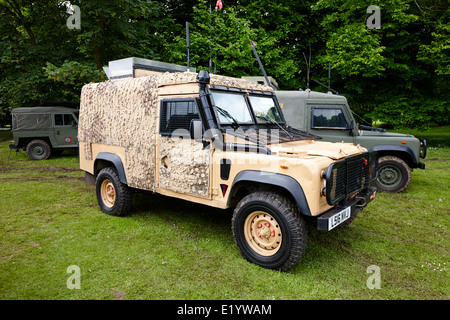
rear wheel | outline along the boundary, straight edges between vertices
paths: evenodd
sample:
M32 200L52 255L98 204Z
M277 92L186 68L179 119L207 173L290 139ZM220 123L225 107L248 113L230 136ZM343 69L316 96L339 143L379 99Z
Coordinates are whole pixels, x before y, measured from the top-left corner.
M36 139L29 142L26 148L26 152L28 156L31 160L44 160L49 158L51 153L51 149L49 144L45 141L40 139Z
M232 222L232 230L235 241L243 257L249 261L266 268L275 269L286 271L293 267L302 257L306 249L307 239L306 231L304 222L300 215L296 206L288 199L276 193L270 192L255 192L243 198L239 203L234 212Z
M379 159L378 168L378 178L376 182L376 186L378 190L382 191L395 193L402 192L408 187L411 181L411 172L408 165L402 160L394 156L384 156Z
M96 194L99 205L103 212L110 215L121 216L128 214L131 209L132 203L132 193L129 187L125 184L121 183L118 174L114 168L109 167L101 170L96 179Z

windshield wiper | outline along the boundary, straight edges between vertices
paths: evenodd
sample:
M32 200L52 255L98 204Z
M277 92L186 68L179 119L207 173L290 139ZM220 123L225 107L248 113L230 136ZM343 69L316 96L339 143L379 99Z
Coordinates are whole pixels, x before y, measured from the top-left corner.
M263 119L272 123L274 123L286 133L290 138L292 140L294 139L292 135L285 129L276 121L272 118L268 116L266 116L256 115L257 118L259 118Z
M224 116L231 120L234 124L237 127L235 128L239 127L239 124L237 120L226 110L216 105L216 109Z

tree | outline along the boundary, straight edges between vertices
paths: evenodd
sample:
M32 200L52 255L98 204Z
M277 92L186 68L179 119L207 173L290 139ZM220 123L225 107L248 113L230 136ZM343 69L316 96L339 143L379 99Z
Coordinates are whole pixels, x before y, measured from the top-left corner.
M285 89L298 89L302 80L299 75L304 66L302 53L309 43L304 39L308 33L308 22L305 17L310 9L306 1L300 6L298 2L277 0L271 1L261 0L247 1L226 1L222 10L214 10L215 1L199 0L193 7L191 16L187 17L182 10L176 8L171 0L170 12L177 26L178 33L172 44L168 44L166 59L173 63L185 64L187 59L184 26L185 21L190 20L191 64L201 69L209 70L209 58L211 54L214 69L219 73L238 77L246 75L262 75L261 71L251 50L250 41L256 42L256 47L267 73L277 79L281 87ZM180 6L184 8L184 4L180 2ZM211 16L209 10L211 4Z
M424 128L435 124L448 122L448 94L442 90L445 82L448 86L448 78L437 77L431 65L424 56L433 51L433 64L438 66L437 72L444 72L443 66L448 66L445 42L437 34L440 24L431 24L429 19L421 15L420 1L408 0L370 1L340 1L320 0L313 7L313 11L323 14L321 25L324 31L324 45L320 57L321 62L326 66L331 63L333 70L333 83L342 94L343 90L353 105L364 104L379 105L371 113L371 117L398 127L409 126ZM370 30L365 27L366 9L370 5L378 5L381 10L381 29ZM434 18L445 20L446 11L434 12ZM442 40L434 44L432 38Z
M162 28L164 21L159 15L163 6L161 2L143 0L135 1L112 0L108 1L93 0L87 1L61 1L55 0L41 1L19 0L0 0L0 71L2 75L0 82L0 109L9 110L16 107L37 105L45 101L54 101L79 100L80 91L83 84L92 81L100 81L104 79L104 74L101 68L111 60L132 56L158 58L158 53L165 44L164 37L158 31ZM72 4L81 8L81 30L69 29L66 24L69 14L68 9Z

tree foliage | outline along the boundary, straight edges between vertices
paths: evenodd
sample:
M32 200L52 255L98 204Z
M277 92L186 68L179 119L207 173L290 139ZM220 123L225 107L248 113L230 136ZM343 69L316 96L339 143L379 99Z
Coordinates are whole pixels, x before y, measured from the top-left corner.
M331 65L332 87L346 96L352 105L377 105L370 113L371 118L381 120L397 127L408 126L422 127L449 122L448 90L450 71L449 8L447 0L308 0L304 1L284 0L223 0L223 10L215 9L215 0L170 0L160 1L138 0L90 0L60 1L0 0L0 109L7 112L16 107L36 105L48 101L77 101L83 84L93 81L102 81L106 78L101 68L111 60L133 56L186 65L185 21L190 23L190 63L199 70L209 70L210 56L213 72L231 76L262 75L251 49L250 40L257 42L256 47L267 73L276 79L281 89L295 90L307 87L307 61L311 52L310 77L323 83L327 82L327 68ZM365 11L369 5L378 5L381 11L381 29L367 29L366 22L369 15ZM81 29L69 29L66 24L72 4L81 8ZM310 87L317 90L325 90L311 80Z

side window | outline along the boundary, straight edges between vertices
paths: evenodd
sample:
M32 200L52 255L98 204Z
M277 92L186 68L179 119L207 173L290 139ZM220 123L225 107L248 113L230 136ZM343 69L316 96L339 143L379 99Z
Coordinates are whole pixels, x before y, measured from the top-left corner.
M71 114L56 114L54 115L55 119L55 126L71 126L74 124L76 124L76 122Z
M64 114L64 125L69 126L71 126L75 124L76 123L71 114Z
M194 100L166 100L162 102L161 106L160 129L160 133L169 135L173 133L176 129L182 129L189 130L190 126L191 120L196 119L200 119L196 101Z
M55 125L58 126L62 126L64 125L64 121L63 114L57 114L53 115L55 116Z
M343 129L347 129L348 127L347 121L342 109L338 107L312 107L312 128L330 128Z

